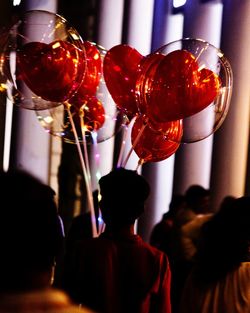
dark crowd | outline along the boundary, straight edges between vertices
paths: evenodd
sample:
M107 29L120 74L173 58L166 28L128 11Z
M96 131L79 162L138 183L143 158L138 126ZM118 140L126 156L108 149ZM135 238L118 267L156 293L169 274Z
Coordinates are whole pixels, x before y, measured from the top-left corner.
M99 191L101 199L97 203L105 226L98 237L93 238L91 232L91 215L82 214L74 218L69 230L65 236L63 221L60 217L55 199L55 193L51 188L29 174L21 171L0 172L1 208L0 308L0 312L17 313L39 313L44 312L63 313L80 312L121 313L250 313L250 197L244 196L239 198L229 195L223 199L219 208L211 208L210 191L199 185L191 185L183 195L174 195L161 220L153 228L149 243L145 242L136 232L136 221L143 214L145 202L150 194L150 184L135 171L119 168L100 178Z

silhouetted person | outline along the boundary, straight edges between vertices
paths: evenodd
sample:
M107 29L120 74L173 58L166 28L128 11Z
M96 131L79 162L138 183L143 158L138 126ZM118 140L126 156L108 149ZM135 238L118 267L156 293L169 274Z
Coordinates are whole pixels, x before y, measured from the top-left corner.
M178 195L173 195L172 199L169 205L169 210L165 213L163 214L162 219L160 222L155 225L152 231L150 238L150 244L154 246L167 254L171 261L173 241L174 239L175 221L177 213L178 215L179 210L182 210L185 205L185 197L182 195L176 194Z
M185 224L189 222L195 218L197 214L202 214L206 213L211 210L210 209L210 191L199 185L191 185L186 191L185 193L186 205L183 209L178 212L177 217L177 221L180 226Z
M77 244L73 254L66 258L64 283L66 289L77 302L82 303L102 313L146 313L150 312L167 313L171 312L170 303L170 270L166 254L145 243L140 237L134 233L134 221L144 212L144 203L149 194L149 186L145 179L134 171L119 168L102 177L99 182L101 195L100 207L106 227L104 232L97 238L82 241Z
M191 185L186 191L184 195L186 204L182 209L177 212L175 220L175 226L173 240L172 239L173 245L171 258L172 280L172 299L173 311L174 313L178 312L179 303L183 287L193 265L193 258L196 252L196 248L199 241L200 230L203 223L210 219L212 217L210 205L210 191L199 185Z
M0 227L0 245L1 249L0 268L0 312L17 313L41 312L48 313L58 313L91 312L88 310L80 310L77 306L73 305L65 293L51 287L56 259L60 254L63 242L63 231L61 221L57 213L57 208L54 199L54 192L49 186L45 185L35 178L26 173L18 171L11 171L7 172L0 172L0 208L1 212Z
M236 201L236 197L228 195L224 197L221 202L219 207L218 211L220 210L224 210L225 207L225 209L228 208L232 204L235 199Z
M219 212L209 221L203 225L200 242L196 256L195 266L190 276L187 281L182 298L181 312L186 313L222 313L250 313L250 197L241 197L228 203L228 205L223 205Z

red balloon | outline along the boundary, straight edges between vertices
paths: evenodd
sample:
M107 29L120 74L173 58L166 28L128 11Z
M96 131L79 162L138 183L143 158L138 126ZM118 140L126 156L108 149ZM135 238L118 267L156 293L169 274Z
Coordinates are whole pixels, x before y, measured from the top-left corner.
M100 81L102 68L102 64L100 52L98 50L93 44L85 40L84 44L86 55L87 64L86 68L86 72L83 81L81 85L77 91L69 101L69 103L75 105L73 106L78 106L79 110L82 107L86 100L86 97L94 96L95 95Z
M143 57L139 52L130 46L121 44L113 47L107 53L104 59L103 70L105 82L108 89L118 108L128 115L129 119L134 116L138 113L137 105L135 97L136 78L136 73L138 65Z
M77 125L80 120L76 119L82 115L85 128L88 131L96 131L102 127L105 121L105 111L103 106L101 102L94 96L90 96L86 95L80 99L81 103L74 102L72 107L71 110L73 112L75 124L76 123Z
M152 130L152 131L163 134L166 140L169 140L175 142L179 142L180 144L183 134L183 120L179 120L166 122L162 123L157 123L149 119L145 118L146 123L147 121L148 128L149 126Z
M45 100L56 102L63 102L69 99L79 87L82 82L85 72L86 64L84 51L79 49L72 44L61 40L57 40L49 44L38 42L32 42L25 44L17 54L18 75L18 79L23 80L30 89L33 92Z
M84 41L84 46L86 54L87 66L86 71L83 82L82 83L77 93L81 94L94 95L96 94L97 88L99 84L102 72L102 63L101 56L99 51L95 45L87 41Z
M141 114L146 114L146 104L147 100L145 96L147 95L146 90L150 90L153 82L153 78L155 74L157 68L160 62L164 59L164 55L157 53L153 54L151 54L147 56L142 59L138 66L136 76L137 74L136 89L136 94L138 109ZM150 75L143 75L143 73L150 73Z
M150 70L144 74L149 76L152 82L150 89L145 90L145 94L147 110L147 114L149 118L157 122L163 122L183 119L201 111L214 101L220 90L221 84L219 77L214 73L207 69L199 69L198 64L195 58L190 52L183 50L177 50L166 55L162 61L158 65L157 69Z
M153 131L148 125L145 126L143 118L139 115L136 119L132 128L131 136L131 140L134 150L140 159L146 162L156 162L161 161L169 157L176 152L180 144L166 139L166 136L158 132ZM178 129L183 126L177 121L169 123L170 133L172 132L174 137L175 129L179 134L183 133ZM144 125L145 127L138 139L138 135Z

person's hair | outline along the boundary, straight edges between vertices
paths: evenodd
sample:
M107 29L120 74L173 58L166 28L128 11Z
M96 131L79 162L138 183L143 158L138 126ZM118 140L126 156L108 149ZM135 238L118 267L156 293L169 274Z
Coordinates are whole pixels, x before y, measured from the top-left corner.
M133 224L138 217L143 213L144 209L144 204L150 192L150 188L149 185L145 179L135 171L122 168L117 168L101 178L99 182L102 199L101 198L100 206L102 213L103 218L106 224L119 225Z
M202 201L206 198L210 196L210 190L203 187L199 185L192 185L186 190L185 194L185 197L188 208L189 207L195 211L197 213L201 213L199 212L203 210L202 205L203 205Z
M171 219L175 217L178 213L184 206L186 202L185 200L185 196L180 194L174 194L172 197L171 201L169 204L169 210L163 214L162 218L163 220L167 220L167 219L171 218Z
M0 172L0 195L1 199L0 210L1 217L0 222L0 244L1 248L0 269L0 288L5 288L4 284L16 284L11 279L18 281L18 277L24 277L28 273L42 272L50 269L55 262L55 258L61 251L63 239L63 230L60 218L57 213L57 208L54 199L54 191L48 186L29 174L22 171L13 170L6 172Z
M203 283L207 283L216 281L223 277L229 272L238 267L241 262L246 261L249 257L250 231L250 197L243 197L230 201L227 206L224 205L212 219L203 225L200 243L196 257L197 266L195 271L197 280Z

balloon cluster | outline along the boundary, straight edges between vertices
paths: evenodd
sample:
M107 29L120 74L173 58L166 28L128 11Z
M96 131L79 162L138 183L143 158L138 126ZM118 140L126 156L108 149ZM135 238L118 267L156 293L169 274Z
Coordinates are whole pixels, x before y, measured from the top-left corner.
M202 140L215 132L225 119L229 106L232 87L232 73L230 65L221 51L205 41L196 39L182 39L168 44L144 57L134 48L122 44L115 46L108 51L94 43L83 41L78 33L63 17L48 11L29 11L2 37L1 48L0 78L5 77L10 88L8 94L14 103L24 108L35 110L39 121L47 131L54 135L62 137L66 142L74 143L78 140L92 142L94 133L98 143L112 137L127 121L134 121L131 136L132 145L140 160L146 162L155 162L163 160L176 152L181 143L189 143Z
M225 119L229 106L232 89L232 71L229 63L221 51L205 41L196 39L183 39L165 45L155 52L144 57L133 48L127 45L118 45L110 49L107 53L104 60L104 77L109 91L120 110L127 114L129 120L135 117L131 137L132 145L141 162L155 162L163 160L175 153L181 143L189 143L199 141L209 136L217 130Z
M96 235L95 213L94 211L86 144L101 142L110 138L125 125L133 121L131 136L132 147L139 158L139 164L164 160L174 154L182 143L189 143L201 140L214 133L222 124L228 111L232 89L232 71L229 63L221 51L205 41L194 39L182 39L168 44L151 54L143 56L135 49L127 45L116 45L108 51L94 43L83 40L76 30L61 16L47 11L33 10L24 13L21 19L8 30L1 33L0 40L0 92L4 91L14 104L36 112L38 120L47 132L60 137L66 142L76 144L82 166L92 218L93 235ZM83 143L84 157L80 144Z
M124 124L125 116L117 110L116 106L108 92L102 74L102 65L106 50L94 43L83 41L77 31L61 16L47 11L33 10L24 13L21 19L3 34L0 49L1 56L0 69L0 83L8 86L7 90L8 96L14 104L26 109L34 110L41 125L51 134L62 138L66 142L75 143L75 138L69 116L71 113L78 132L79 141L87 140L92 144L92 137L97 138L97 142L103 141L113 136Z

